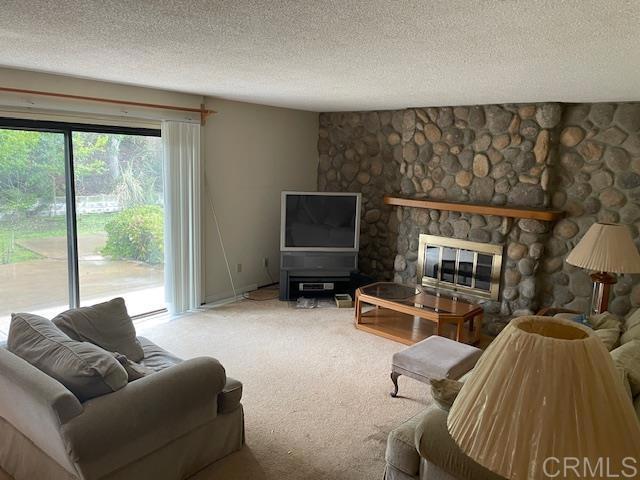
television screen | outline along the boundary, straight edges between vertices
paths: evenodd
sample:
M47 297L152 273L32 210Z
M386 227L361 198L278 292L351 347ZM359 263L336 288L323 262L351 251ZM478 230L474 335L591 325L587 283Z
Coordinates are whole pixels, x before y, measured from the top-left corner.
M359 194L309 194L290 192L283 192L283 211L283 249L302 249L309 248L318 249L357 250L357 245L359 222Z

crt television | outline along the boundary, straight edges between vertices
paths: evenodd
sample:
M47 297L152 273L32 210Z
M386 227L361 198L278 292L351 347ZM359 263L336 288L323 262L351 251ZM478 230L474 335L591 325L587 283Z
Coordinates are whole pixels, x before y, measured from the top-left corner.
M359 248L359 236L361 201L361 194L357 193L327 192L294 192L284 191L281 197L281 251L316 251L339 252L357 252Z

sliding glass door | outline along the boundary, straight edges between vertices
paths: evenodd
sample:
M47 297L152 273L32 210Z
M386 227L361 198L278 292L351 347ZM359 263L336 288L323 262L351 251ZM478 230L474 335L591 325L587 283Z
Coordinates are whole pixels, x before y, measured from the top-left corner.
M125 298L130 314L135 315L163 308L164 295L163 282L163 232L164 224L162 163L160 138L151 136L88 132L73 132L76 214L78 230L78 249L80 304L87 305L118 296Z
M65 138L63 133L44 131L29 131L0 128L0 331L6 332L10 312L28 311L48 315L58 308L69 304L69 293L68 244L66 210L63 204L56 204L56 198L64 198L66 190L65 153Z
M160 131L23 121L0 119L0 332L12 311L29 311L51 316L71 306L87 305L119 296L124 296L131 316L164 309L163 265L163 185Z

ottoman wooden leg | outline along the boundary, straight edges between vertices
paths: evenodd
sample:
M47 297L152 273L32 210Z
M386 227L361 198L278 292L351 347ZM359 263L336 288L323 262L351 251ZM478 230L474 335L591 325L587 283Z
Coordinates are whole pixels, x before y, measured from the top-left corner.
M399 373L395 372L392 371L390 376L392 381L394 385L394 392L393 390L390 394L393 398L397 397L398 391L398 378L400 375Z

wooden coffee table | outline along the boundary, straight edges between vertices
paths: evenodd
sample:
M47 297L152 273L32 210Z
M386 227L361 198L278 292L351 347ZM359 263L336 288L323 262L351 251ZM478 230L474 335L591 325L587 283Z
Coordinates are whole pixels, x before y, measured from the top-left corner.
M480 306L457 298L451 294L442 293L420 287L414 288L390 282L379 282L356 289L355 319L356 328L409 345L416 343L431 335L445 336L460 342L472 344L479 342L484 309ZM367 311L363 311L364 305L371 305L376 307Z

